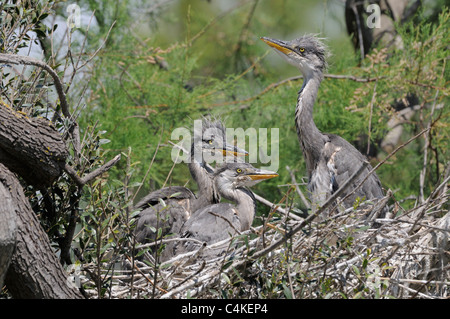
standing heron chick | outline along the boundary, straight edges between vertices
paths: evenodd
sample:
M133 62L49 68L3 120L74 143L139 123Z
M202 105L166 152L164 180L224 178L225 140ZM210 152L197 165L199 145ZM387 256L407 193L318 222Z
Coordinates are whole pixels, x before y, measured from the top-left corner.
M303 84L299 92L295 112L295 123L300 144L306 163L308 175L308 188L310 197L313 204L313 209L323 205L330 196L350 177L358 170L366 159L355 147L338 135L323 133L317 128L313 120L313 108L327 63L326 59L328 54L326 47L320 39L312 35L305 35L291 41L283 41L264 37L260 39L273 48L288 62L298 68L303 76ZM359 189L355 191L356 186L365 178L371 169L370 165L341 196L351 194L344 202L344 207L351 207L357 198L373 199L383 197L383 190L379 179L375 173L369 176Z

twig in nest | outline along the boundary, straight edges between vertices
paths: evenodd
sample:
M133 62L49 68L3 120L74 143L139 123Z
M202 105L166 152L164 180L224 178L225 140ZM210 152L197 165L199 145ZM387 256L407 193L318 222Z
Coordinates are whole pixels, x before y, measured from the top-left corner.
M292 182L296 189L296 190L300 197L306 208L310 209L311 208L309 203L303 193L298 186L295 176L293 172L288 165L287 167L286 165L286 169L289 173L291 177Z
M148 277L145 273L141 271L139 267L137 267L134 263L134 267L146 280L160 291L164 293L168 293L169 292L160 287L149 278ZM128 256L126 256L128 260L132 263L132 261L130 257Z
M171 288L174 289L182 285L189 280L197 275L205 268L206 263L204 260L201 265L197 271L186 278L179 283L178 283Z
M232 222L223 216L220 215L210 211L208 213L218 218L220 218L226 221L239 235L241 235L241 231L236 228L232 223Z
M270 246L258 252L251 256L252 259L255 259L265 255L280 246L295 234L302 229L314 219L318 216L334 202L353 182L367 167L369 163L364 161L360 168L331 196L327 200L322 207L320 207L317 211L310 215L302 222L294 228L282 238Z
M289 212L282 208L278 205L269 201L261 196L255 193L253 193L255 197L255 199L262 203L263 204L287 216L289 213L289 217L296 220L303 220L302 218L290 212Z

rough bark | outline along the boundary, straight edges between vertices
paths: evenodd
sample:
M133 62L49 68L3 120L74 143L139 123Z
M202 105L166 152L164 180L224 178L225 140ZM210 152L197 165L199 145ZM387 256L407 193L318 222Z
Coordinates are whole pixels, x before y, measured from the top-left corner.
M59 133L53 127L49 121L41 118L29 118L23 114L19 113L4 105L0 105L0 162L19 175L29 184L37 186L48 186L61 174L68 154L66 146Z
M15 247L5 281L8 290L14 298L38 298L59 299L68 298L73 299L82 297L80 292L67 283L67 276L57 257L54 253L47 235L42 228L36 215L32 210L30 205L17 178L4 165L0 164L0 182L9 195L13 204L16 224L17 228ZM0 214L0 224L3 223L4 214ZM0 202L5 202L5 198L1 197Z
M0 183L0 287L3 287L4 278L8 269L11 260L15 245L16 237L15 207L10 194L3 184Z

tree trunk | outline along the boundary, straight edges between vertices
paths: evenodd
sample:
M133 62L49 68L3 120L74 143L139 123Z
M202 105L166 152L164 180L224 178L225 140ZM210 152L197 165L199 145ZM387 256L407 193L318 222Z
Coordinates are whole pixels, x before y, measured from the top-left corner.
M9 192L1 182L0 184L0 287L3 287L4 278L8 269L15 246L16 236L15 208Z
M23 192L22 187L17 179L4 165L0 164L0 182L3 188L7 193L5 197L0 197L0 208L9 202L14 209L15 219L15 223L17 227L16 242L10 265L5 280L8 290L14 298L48 298L53 299L72 298L83 298L78 289L72 287L67 281L67 276L52 248L47 235L42 228L36 215L31 208L29 203ZM0 224L4 223L4 214L0 214ZM10 200L6 199L9 195Z
M7 166L9 170L18 174L29 184L37 186L48 186L61 174L68 154L66 146L62 138L60 133L55 130L49 121L41 118L30 118L4 105L0 105L0 162Z

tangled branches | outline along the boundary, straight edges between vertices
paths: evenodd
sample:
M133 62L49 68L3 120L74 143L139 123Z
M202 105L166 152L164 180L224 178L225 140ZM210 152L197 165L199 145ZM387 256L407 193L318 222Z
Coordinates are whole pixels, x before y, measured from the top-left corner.
M364 298L447 298L449 294L448 288L450 283L449 250L450 215L448 211L448 200L449 166L440 183L424 202L415 204L412 209L403 209L403 202L397 200L390 190L385 197L373 202L364 202L357 206L345 210L338 207L331 208L336 211L328 219L324 220L292 218L292 212L285 215L276 215L275 208L270 212L272 217L263 224L237 236L209 246L199 242L198 250L177 256L161 264L148 255L149 262L145 263L128 257L120 268L109 272L111 283L110 298L185 298L189 297L202 298ZM220 248L225 252L215 259L205 260L200 257L203 251ZM173 241L192 240L187 238L162 239L158 244L170 245ZM377 218L378 213L387 206L390 212L385 218ZM84 276L84 287L90 286L90 279ZM135 247L141 250L153 245L152 243ZM92 297L96 297L96 290L86 290ZM393 205L388 205L388 201L393 201Z

